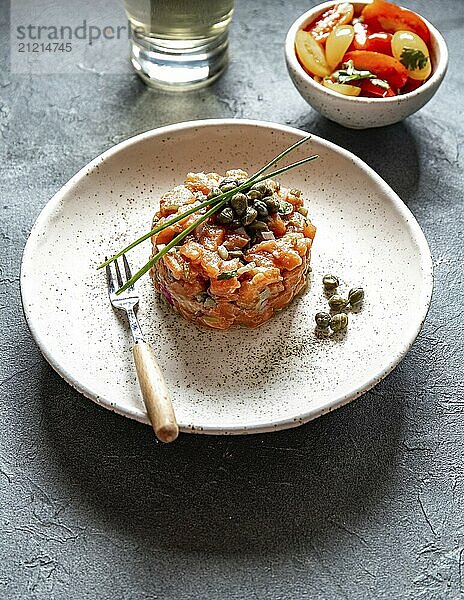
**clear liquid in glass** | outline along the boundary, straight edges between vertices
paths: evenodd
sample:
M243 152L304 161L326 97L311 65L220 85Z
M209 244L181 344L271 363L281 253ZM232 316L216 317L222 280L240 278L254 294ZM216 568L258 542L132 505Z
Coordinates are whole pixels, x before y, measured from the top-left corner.
M137 72L149 85L171 89L189 89L207 84L218 77L226 67L228 43L228 28L233 14L233 0L124 0L131 27L131 60Z

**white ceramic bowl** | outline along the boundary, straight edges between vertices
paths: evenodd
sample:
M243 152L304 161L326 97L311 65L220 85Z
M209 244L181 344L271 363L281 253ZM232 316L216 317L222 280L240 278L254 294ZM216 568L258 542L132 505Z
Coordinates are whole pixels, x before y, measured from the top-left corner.
M285 46L286 63L291 79L301 95L313 108L329 119L349 128L362 129L389 125L400 121L414 113L424 106L433 96L442 82L448 66L448 53L446 44L443 37L435 27L422 17L430 32L430 42L433 71L432 75L425 83L415 90L400 96L385 98L368 98L343 96L324 87L307 74L298 61L295 51L295 37L299 29L303 28L326 10L339 2L330 1L318 5L306 12L294 22L287 34ZM371 2L363 0L352 3L358 8Z

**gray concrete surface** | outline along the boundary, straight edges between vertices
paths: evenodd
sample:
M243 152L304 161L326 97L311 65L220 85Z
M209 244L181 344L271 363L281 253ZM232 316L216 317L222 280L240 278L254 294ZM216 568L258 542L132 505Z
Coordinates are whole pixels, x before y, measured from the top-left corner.
M464 3L460 0L426 1L408 0L407 5L428 17L445 35L452 56L447 78L434 99L419 114L386 129L351 132L316 115L299 96L287 76L281 48L290 21L315 2L273 0L265 3L239 0L232 30L232 60L228 72L209 89L176 97L147 90L134 74L12 75L8 69L8 3L1 2L0 147L1 231L0 293L1 497L0 598L281 599L395 598L456 599L464 597L464 443L463 347L463 162L462 155L464 70L462 66ZM301 428L269 435L231 438L183 436L171 447L154 444L151 429L101 409L78 394L56 375L36 349L23 319L17 278L26 236L44 204L80 167L104 150L133 134L177 121L212 117L248 117L290 124L322 136L356 153L383 176L415 214L430 244L435 270L435 287L432 305L422 333L399 367L378 386L353 403Z

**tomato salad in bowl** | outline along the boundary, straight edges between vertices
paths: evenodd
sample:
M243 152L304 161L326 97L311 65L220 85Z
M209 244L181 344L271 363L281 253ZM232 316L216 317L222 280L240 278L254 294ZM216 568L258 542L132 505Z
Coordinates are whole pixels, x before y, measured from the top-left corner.
M344 2L333 6L297 33L295 41L296 54L303 68L317 81L331 90L344 95L377 98L391 97L412 91L421 85L430 75L432 70L429 47L430 33L425 21L413 12L383 0L376 0L371 4L365 5L359 13L352 4Z
M359 0L355 2L326 2L307 11L293 23L287 35L285 47L287 67L293 82L302 96L311 106L330 119L351 128L362 128L382 126L397 122L414 113L427 103L437 90L446 72L448 61L448 53L444 39L434 26L420 15L384 0Z

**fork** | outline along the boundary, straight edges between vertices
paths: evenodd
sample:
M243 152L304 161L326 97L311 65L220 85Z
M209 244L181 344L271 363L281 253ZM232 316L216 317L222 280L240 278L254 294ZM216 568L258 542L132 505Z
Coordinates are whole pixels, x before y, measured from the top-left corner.
M139 297L136 293L133 285L120 295L116 295L116 290L125 285L117 258L114 263L118 288L115 288L115 280L110 265L106 265L106 272L110 302L115 309L122 310L126 312L134 343L133 354L139 383L142 395L149 418L158 439L163 442L172 442L178 437L178 427L170 395L160 368L152 348L145 340L136 315L135 310L139 303ZM126 282L131 278L131 271L126 257L123 253L122 258Z

